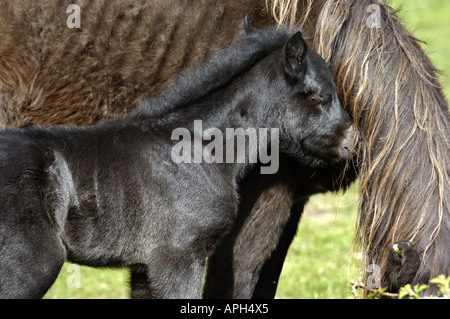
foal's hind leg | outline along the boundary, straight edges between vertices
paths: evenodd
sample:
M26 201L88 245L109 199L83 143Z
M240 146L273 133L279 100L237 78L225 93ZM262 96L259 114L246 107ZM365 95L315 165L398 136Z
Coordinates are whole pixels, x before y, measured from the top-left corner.
M0 225L0 298L29 299L33 299L42 298L56 279L65 260L65 250L50 227L46 227L38 223L17 225L8 229Z
M21 134L17 133L14 137L8 134L2 135L2 143L0 143L0 175L1 179L0 188L0 298L40 298L45 294L56 278L65 260L66 252L62 238L62 230L65 223L65 214L69 200L66 194L68 188L61 183L64 171L61 167L61 161L55 158L55 154L46 148Z

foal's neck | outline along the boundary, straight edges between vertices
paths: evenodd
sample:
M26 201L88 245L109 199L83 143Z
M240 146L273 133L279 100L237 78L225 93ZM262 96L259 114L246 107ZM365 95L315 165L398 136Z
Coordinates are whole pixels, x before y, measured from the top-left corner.
M175 143L182 141L188 136L191 140L189 141L194 156L189 159L196 163L217 163L235 180L243 178L250 169L258 163L264 163L261 172L265 174L273 174L278 170L279 152L279 129L272 128L268 122L270 109L265 97L260 91L266 89L267 83L253 73L259 70L252 70L250 74L246 74L238 78L229 85L162 118L150 120L157 124L156 130L168 130L167 134L171 134Z
M172 126L182 125L187 128L192 127L193 122L197 120L201 120L205 127L214 127L225 131L226 128L251 128L268 127L269 114L271 111L267 101L267 94L265 94L269 86L265 75L267 66L255 65L249 70L235 78L226 85L177 109L173 112L157 118L154 121L164 126ZM269 59L268 63L272 65L273 59Z

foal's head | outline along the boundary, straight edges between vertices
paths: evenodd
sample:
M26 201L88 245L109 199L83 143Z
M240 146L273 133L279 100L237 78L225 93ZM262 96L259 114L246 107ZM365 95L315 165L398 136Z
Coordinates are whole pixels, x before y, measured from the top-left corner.
M289 39L280 54L273 56L276 67L267 69L270 84L266 91L267 99L277 106L273 113L280 112L274 117L278 122L280 129L280 147L289 153L304 160L310 164L321 166L327 164L345 163L351 152L354 131L350 117L344 110L339 101L336 89L331 73L322 58L307 45L299 31Z

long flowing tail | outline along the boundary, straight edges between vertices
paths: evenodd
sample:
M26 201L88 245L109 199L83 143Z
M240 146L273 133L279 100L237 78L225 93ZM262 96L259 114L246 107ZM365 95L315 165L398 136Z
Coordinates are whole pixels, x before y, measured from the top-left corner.
M450 146L450 123L448 105L443 96L435 68L420 47L419 42L402 26L394 11L383 2L376 0L358 1L354 0L332 1L303 0L302 6L296 3L302 0L278 0L270 2L273 13L281 23L294 23L304 27L313 38L312 45L325 59L334 74L341 101L353 117L359 132L359 151L361 165L359 175L360 199L360 212L356 243L365 252L364 269L371 264L376 264L381 270L380 286L389 285L385 271L388 254L393 245L401 241L411 242L421 255L421 265L412 283L428 283L429 279L443 273L449 276L450 268L450 177ZM297 12L291 11L298 7L307 8Z

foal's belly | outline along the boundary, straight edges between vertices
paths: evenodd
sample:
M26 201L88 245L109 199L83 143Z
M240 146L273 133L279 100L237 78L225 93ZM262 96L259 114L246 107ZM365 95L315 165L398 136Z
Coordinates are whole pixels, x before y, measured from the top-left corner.
M146 264L152 257L152 252L156 250L202 250L207 254L216 244L221 237L231 226L236 210L234 190L229 192L224 191L219 197L203 191L201 186L184 189L158 186L155 190L151 190L137 187L130 189L117 188L109 196L92 193L86 201L80 200L78 205L70 207L64 234L68 255L68 260L81 264L96 267L124 267L139 264Z

